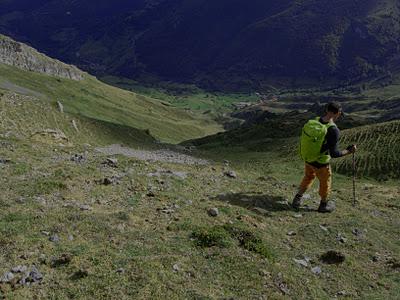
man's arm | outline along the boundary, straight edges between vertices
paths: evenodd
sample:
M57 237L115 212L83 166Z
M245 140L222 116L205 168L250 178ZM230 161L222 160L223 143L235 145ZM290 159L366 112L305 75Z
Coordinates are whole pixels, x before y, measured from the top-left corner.
M332 158L337 158L351 154L355 152L356 150L356 146L354 145L349 146L344 150L340 151L338 147L339 147L339 136L340 134L339 129L335 126L333 126L328 129L327 136L326 149L323 151L329 150L329 153Z

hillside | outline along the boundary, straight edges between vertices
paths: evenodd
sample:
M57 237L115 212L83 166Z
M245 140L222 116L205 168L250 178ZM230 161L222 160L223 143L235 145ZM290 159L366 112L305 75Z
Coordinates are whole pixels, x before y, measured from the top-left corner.
M77 1L40 1L30 2L20 0L4 3L0 17L0 31L26 42L52 56L77 65L85 70L98 75L114 75L153 82L158 78L195 83L209 89L238 91L269 90L273 87L289 87L341 86L383 78L397 76L399 68L398 42L400 35L398 2L394 0L307 0L231 1L223 0L216 2L192 0L187 1L175 0L140 1L102 1L95 6Z
M184 142L185 145L193 145L205 150L223 152L226 147L242 152L280 152L280 159L291 161L300 159L298 153L298 143L301 129L307 120L313 118L316 114L311 112L301 113L294 111L284 114L267 114L267 118L253 124L245 125L233 130L202 138ZM361 177L372 177L381 180L386 180L392 178L399 178L400 151L399 128L400 120L367 125L369 121L350 114L337 123L342 130L340 141L342 148L352 144L357 144L359 148L356 157L357 175ZM334 160L333 167L342 174L352 174L352 158Z
M200 137L219 130L220 128L216 123L205 116L193 114L172 107L163 102L110 86L103 83L91 76L80 71L81 81L59 78L26 70L26 65L18 65L20 52L16 51L15 56L8 46L2 42L0 49L9 49L6 51L0 50L2 54L9 53L9 63L13 65L0 64L0 88L36 97L55 106L57 101L62 103L66 112L92 119L142 130L148 130L151 135L160 140L167 142L178 142L196 136ZM76 70L72 67L67 67L61 63L29 49L29 55L34 58L27 69L34 70L40 69L46 72L61 74L65 70ZM13 42L13 45L18 45L24 49L24 45ZM42 66L51 66L50 68Z
M0 184L2 188L0 195L0 298L27 299L35 298L80 299L98 298L143 299L219 299L223 298L250 299L285 298L315 299L341 297L356 299L395 299L400 291L398 280L400 248L395 237L399 235L397 199L400 195L398 182L380 183L357 178L358 207L351 206L351 181L345 176L335 175L333 197L337 202L337 211L331 215L320 215L313 210L318 204L318 195L315 188L309 192L305 207L299 212L292 211L288 205L302 172L301 163L283 153L279 141L271 139L271 147L260 152L240 151L232 146L194 153L204 159L190 158L171 150L165 151L165 145L152 146L153 140L145 132L59 112L55 107L34 97L1 90L0 105ZM124 151L109 152L95 145L125 144ZM76 121L79 132L72 126L72 119ZM330 250L336 250L333 255L325 255Z
M400 292L399 274L400 270L399 181L400 121L370 124L397 116L399 83L367 91L369 98L384 95L385 101L346 100L346 105L354 104L339 125L343 128L342 144L358 142L356 190L357 205L353 206L352 180L348 175L352 167L346 158L337 161L330 200L336 202L336 211L329 215L316 212L319 202L318 188L315 184L304 196L305 203L295 212L289 204L303 175L303 163L297 158L298 131L304 121L317 113L321 107L300 94L302 101L277 102L273 112L264 112L234 130L218 133L223 128L211 118L217 108L225 114L231 104L247 98L255 103L255 96L247 93L236 99L228 95L206 95L199 91L201 101L196 102L196 95L177 101L164 94L162 100L109 86L88 74L43 55L28 47L0 36L0 54L7 55L0 68L0 299L244 299L397 299ZM107 15L108 1L102 0L86 12L86 1L54 1L0 0L8 16L0 19L0 27L27 14L40 23L42 17L61 23L52 14L52 9L65 16L94 13L97 17L86 22L101 22L101 15ZM204 1L186 1L136 1L150 10L168 2L190 6ZM117 0L123 10L128 10L132 1ZM81 78L61 77L70 71L74 69ZM292 111L293 104L309 111ZM121 85L131 86L131 81L120 81ZM76 7L66 15L65 7ZM39 32L46 40L48 32ZM173 105L195 109L179 109ZM17 10L23 4L24 12ZM202 108L211 112L202 114Z

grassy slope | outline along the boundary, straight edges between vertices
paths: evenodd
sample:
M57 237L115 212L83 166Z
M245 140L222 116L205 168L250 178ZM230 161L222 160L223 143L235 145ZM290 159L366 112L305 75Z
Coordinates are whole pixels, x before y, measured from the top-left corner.
M256 144L251 150L232 146L219 147L199 153L213 160L209 166L192 166L163 163L150 163L118 156L118 168L105 167L101 163L107 158L82 143L105 144L120 142L137 146L152 141L143 131L135 130L130 138L124 133L133 131L129 128L67 114L62 115L52 106L35 98L1 91L0 158L10 159L10 163L0 163L2 191L0 195L0 274L17 265L36 265L44 276L43 284L24 287L0 284L0 297L15 299L48 298L67 299L219 299L233 297L237 299L329 299L343 290L349 298L372 299L396 299L400 291L398 277L400 256L398 212L400 192L397 181L382 184L364 179L357 183L357 194L360 204L355 208L351 206L351 182L348 177L335 174L333 196L337 201L338 211L331 215L320 215L313 211L301 211L301 218L287 207L286 200L291 198L302 175L302 165L289 147L283 148L282 144L293 145L295 141L268 139L258 149ZM32 84L28 86L29 77L13 81L43 94L68 99L88 99L90 105L97 102L109 108L119 103L102 101L79 90L71 83L65 95L51 90L58 82L46 77L41 88L37 88L39 78L31 77ZM60 146L51 139L37 140L29 138L32 133L47 128L60 128L72 140L69 145ZM86 115L95 110L95 116L104 115L113 120L119 120L120 109L111 112L67 100L66 106L70 112L81 108ZM338 265L328 265L320 262L320 255L330 249L338 250L346 255L345 263ZM161 169L188 172L187 180L167 175L160 178L147 176ZM310 256L313 266L320 266L323 274L317 275L292 260ZM95 182L109 176L121 176L120 184L105 186ZM53 267L51 261L63 254L72 255L71 263ZM318 206L318 193L314 186L306 203L313 207ZM250 243L241 244L241 238L229 233L226 228L233 228L243 236L253 238ZM71 161L72 155L86 152L86 160L80 164ZM219 207L220 215L213 219L206 212L210 207ZM222 173L230 169L237 171L238 179L230 179ZM51 243L46 233L60 235L60 243ZM76 119L81 132L77 134L71 126L72 119ZM353 229L365 230L365 236L354 236ZM345 243L338 241L338 234L346 238ZM290 294L285 296L281 287L286 287ZM84 204L90 206L91 210L79 209ZM204 245L213 242L218 245L209 247ZM229 167L221 161L231 160ZM149 196L148 190L154 191L154 197ZM287 235L292 230L296 235Z
M398 214L400 190L397 183L383 185L364 180L356 185L360 204L355 209L351 205L351 181L345 176L335 175L333 197L337 199L338 212L331 215L322 215L312 211L301 211L302 217L298 218L285 204L286 199L290 199L302 174L302 167L300 161L277 151L280 147L276 145L263 152L240 151L230 147L202 153L215 161L208 166L190 166L162 163L151 163L120 157L117 169L102 166L105 157L88 149L87 160L80 164L70 161L72 154L83 152L83 146L77 143L69 147L52 146L27 139L19 140L1 137L0 158L10 159L11 163L1 164L0 223L0 274L17 265L37 265L44 276L43 284L23 288L18 286L0 285L0 296L13 299L49 298L66 299L219 299L233 297L237 299L329 299L342 290L352 299L395 299L400 291L398 278L400 254ZM346 261L339 265L326 265L319 260L320 255L331 248L346 254ZM252 245L241 245L238 239L227 233L223 226L232 227L248 236L259 237ZM146 176L160 169L188 172L188 179L180 179L166 175L159 178ZM322 274L318 275L292 261L307 256L312 259L312 266L321 266ZM122 176L120 184L107 186L96 184L96 180L113 175ZM71 262L60 266L51 266L51 260L67 253L72 256ZM306 203L313 207L317 207L318 195L314 186ZM215 218L207 216L207 209L211 207L219 207L220 215ZM58 244L50 242L44 232L60 235L61 240ZM234 169L238 175L238 179L230 179L222 174L227 169ZM355 229L366 230L365 237L357 237L351 232ZM92 209L86 212L78 207L84 203ZM193 232L202 233L200 240L193 239ZM289 295L283 295L280 287L288 287ZM345 244L337 240L339 234L347 239ZM222 162L225 158L232 162L229 168ZM55 112L55 119L62 124L62 117ZM211 241L221 246L203 246ZM149 190L154 191L155 197L147 196ZM115 272L123 267L124 273ZM287 235L292 230L296 235Z
M86 76L85 80L79 82L71 80L60 79L30 72L22 71L12 67L0 65L0 87L31 93L54 104L58 100L62 102L67 112L81 115L90 118L140 129L149 129L151 134L162 141L173 142L181 141L195 136L200 137L220 130L219 126L214 122L203 117L190 114L177 109L165 106L158 101L107 85L90 76Z

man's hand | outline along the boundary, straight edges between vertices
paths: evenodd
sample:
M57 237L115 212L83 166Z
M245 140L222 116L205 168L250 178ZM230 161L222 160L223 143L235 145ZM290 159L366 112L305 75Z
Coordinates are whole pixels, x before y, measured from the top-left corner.
M349 153L349 154L351 153L355 153L357 150L357 146L353 144L353 145L348 146L346 149Z

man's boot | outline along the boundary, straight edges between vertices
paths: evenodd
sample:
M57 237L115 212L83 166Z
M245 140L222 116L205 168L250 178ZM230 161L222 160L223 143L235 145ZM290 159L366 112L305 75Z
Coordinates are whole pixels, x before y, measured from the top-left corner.
M300 194L296 194L292 202L292 208L297 209L295 210L299 209L302 203L302 195Z
M319 206L318 208L318 212L323 213L330 213L334 211L335 209L335 203L331 201L332 202L325 201L321 201Z

